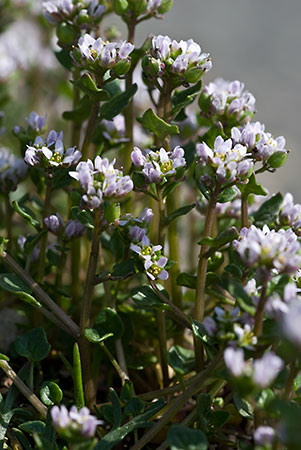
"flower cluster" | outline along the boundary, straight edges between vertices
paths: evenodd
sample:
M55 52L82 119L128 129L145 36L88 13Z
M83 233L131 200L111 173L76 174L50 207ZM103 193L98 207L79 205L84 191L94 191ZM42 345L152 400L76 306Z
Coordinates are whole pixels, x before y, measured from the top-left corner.
M237 80L233 81L227 81L221 78L217 78L214 82L209 83L204 89L202 96L205 102L209 97L210 101L209 112L219 115L234 116L237 120L241 120L245 115L246 112L251 112L252 114L255 110L255 97L248 91L244 91L244 83Z
M168 79L171 77L176 85L184 83L195 83L200 80L203 74L211 69L212 64L208 53L201 53L201 47L191 39L187 41L180 41L172 40L167 36L158 35L152 38L152 46L150 50L150 55L145 57L142 61L142 65L145 78L150 81L159 76Z
M148 230L151 222L153 218L153 211L149 208L145 208L142 212L137 218L133 218L132 214L127 214L125 218L124 218L119 221L119 225L124 228L126 235L130 240L130 241L134 243L138 243L142 241Z
M77 0L51 0L49 1L43 2L43 15L51 24L56 25L64 22L75 25L81 28L87 28L100 20L106 9L105 5L100 5L97 0L81 0L80 2Z
M31 166L40 166L45 168L64 167L70 167L78 162L82 156L80 151L73 147L66 149L64 148L63 139L63 133L51 130L45 141L42 137L38 136L32 145L27 145L27 148L24 159L27 164Z
M18 183L22 181L26 177L28 168L22 159L17 157L11 153L8 149L2 148L0 151L0 192L5 193L16 190Z
M251 122L242 127L238 128L234 126L231 130L231 136L234 144L241 144L247 147L249 153L251 152L253 160L266 161L274 154L278 152L284 155L288 154L285 148L286 141L283 136L281 136L274 138L270 133L265 131L265 126L259 122Z
M131 154L132 161L135 167L139 168L144 176L147 183L160 183L167 180L167 178L177 173L177 169L184 167L186 163L184 156L184 150L177 145L172 151L168 152L163 148L155 152L148 149L139 150L136 146Z
M80 237L86 232L86 227L80 222L76 220L68 220L66 224L59 213L44 217L44 223L51 233L58 236L62 237L63 240L69 240Z
M279 273L295 273L301 263L300 246L295 233L291 229L285 230L281 229L278 231L269 229L267 225L260 229L253 225L249 228L243 228L240 233L240 240L234 241L233 244L244 263L248 266L254 266L264 268L270 270L275 269Z
M294 204L293 197L291 193L286 193L283 200L279 214L278 218L278 222L283 226L288 226L292 228L296 234L300 235L301 231L301 204Z
M224 360L227 368L233 377L237 378L245 376L251 377L254 384L258 387L264 389L270 386L284 366L282 359L272 352L266 352L262 357L251 362L250 361L246 362L244 358L244 352L241 348L235 349L229 346L224 353Z
M217 136L214 143L214 148L212 149L204 142L197 144L197 154L202 165L208 165L213 169L219 183L231 182L235 180L244 180L251 174L254 166L253 161L248 158L247 149L245 146L238 144L233 146L232 140L230 139L224 140L221 136Z
M130 54L134 49L134 45L126 41L110 42L106 42L100 37L95 39L89 34L87 33L79 39L77 48L71 53L76 63L89 70L103 73L108 69L112 70L113 68L115 76L120 76L126 74L130 68L131 63L130 58Z
M174 0L147 0L143 1L137 0L129 0L131 1L123 0L115 0L113 3L113 7L116 13L125 17L127 16L131 18L139 18L139 20L145 20L150 15L160 17L171 9Z
M152 280L160 279L165 280L168 278L168 272L163 268L166 266L168 259L161 254L162 246L160 245L153 246L150 242L148 237L144 236L141 242L137 245L132 243L130 247L132 251L138 254L141 259L144 263L144 268L148 277Z
M88 439L94 437L96 430L97 426L103 422L98 420L95 416L91 415L89 409L85 407L81 408L78 412L76 406L72 406L69 413L66 407L63 404L61 407L55 406L51 409L51 416L53 424L56 430L62 434L66 438L72 440L84 438L84 439Z
M79 181L80 186L84 193L81 200L82 207L92 209L98 208L102 203L104 199L120 199L129 193L133 188L133 182L129 176L123 176L123 172L115 168L114 169L115 159L111 162L106 158L102 158L98 156L94 159L94 163L90 160L80 162L77 166L75 171L69 172L69 175L73 178Z

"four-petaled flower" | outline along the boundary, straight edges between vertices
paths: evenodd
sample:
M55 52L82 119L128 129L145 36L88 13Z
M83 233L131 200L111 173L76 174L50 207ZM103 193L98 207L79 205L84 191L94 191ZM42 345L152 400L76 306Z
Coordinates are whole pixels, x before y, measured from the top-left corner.
M133 242L130 246L131 250L138 254L143 261L145 270L148 277L152 280L160 279L165 280L168 278L168 272L163 268L166 266L168 259L161 255L162 245L157 245L153 246L150 242L148 237L145 235L139 245L133 244Z

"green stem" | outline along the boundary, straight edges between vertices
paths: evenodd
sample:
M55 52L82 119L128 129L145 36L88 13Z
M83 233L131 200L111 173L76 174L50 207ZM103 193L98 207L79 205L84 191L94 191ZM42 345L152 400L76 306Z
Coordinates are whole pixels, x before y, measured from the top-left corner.
M0 256L3 260L5 265L8 267L17 275L31 288L32 292L36 295L37 299L44 303L65 326L65 328L69 330L69 334L77 338L79 335L79 328L75 322L56 304L42 288L38 285L36 281L32 279L28 273L24 271L22 267L11 257L6 252L2 252Z
M30 361L29 371L28 382L30 390L34 391L33 387L34 383L34 362L32 361Z
M6 234L8 241L7 246L7 250L10 252L12 248L12 210L10 202L9 193L8 193L6 194L5 195L5 212L6 230Z
M204 318L205 304L205 299L206 295L205 291L206 281L206 277L208 261L208 256L205 256L210 246L206 245L201 246L197 271L196 290L195 304L194 317L198 322L202 322ZM211 196L208 207L204 230L203 237L210 237L212 229L215 211L215 207L217 202L217 198L219 193L219 185L217 185ZM201 371L203 364L203 349L202 344L200 340L194 337L195 354L196 366L197 371Z
M124 112L125 124L126 133L126 137L128 140L125 144L125 159L124 163L125 173L129 172L131 165L131 154L133 147L133 137L134 115L134 106L133 99L131 99L127 107ZM128 36L127 41L134 44L136 21L132 20L127 23L128 29ZM127 74L126 79L126 91L132 86L133 82L133 71L131 67Z
M248 208L248 196L242 196L241 201L241 227L249 227Z
M48 233L45 233L41 239L40 246L40 251L38 269L38 273L37 278L38 282L44 281L43 280L45 272L46 257L46 253L47 241ZM51 183L50 179L48 175L46 175L46 191L44 207L43 214L43 230L44 230L48 229L44 223L44 219L50 214L51 202Z
M117 357L118 362L123 372L126 375L126 379L129 379L127 366L125 356L123 345L121 339L117 339L115 343L115 346Z
M171 404L164 408L166 411L161 418L150 430L146 432L140 440L130 450L139 450L146 447L144 446L165 427L190 398L202 390L203 387L206 380L213 371L218 365L221 359L221 355L219 353L215 358L202 373L198 374L194 382L185 392L177 397Z
M90 346L84 334L86 328L90 326L90 320L92 301L94 286L94 279L96 272L99 252L99 248L101 228L101 210L100 208L95 211L93 239L92 241L87 274L80 314L80 345L81 357L83 368L83 374L85 394L86 405L91 408L95 402L95 389L91 371L91 367Z
M266 280L262 286L261 294L255 315L254 331L254 335L258 337L259 336L261 335L262 331L263 324L264 310L266 300L266 296L267 288L268 281Z
M93 135L98 116L99 107L100 103L99 101L95 101L92 105L91 111L87 126L81 151L83 160L87 160L89 157L89 149L90 145Z
M284 397L289 401L291 400L293 392L294 379L298 374L298 370L297 366L296 361L292 361L290 364L289 370L289 374L286 383Z
M126 372L122 369L117 361L111 353L104 343L105 342L100 342L99 344L100 346L103 350L112 364L119 376L123 386L126 380L129 380L129 378Z
M43 418L47 418L47 408L38 398L24 383L13 370L8 363L4 360L0 360L0 367L5 373L13 382L15 385L24 396L34 407L41 415Z

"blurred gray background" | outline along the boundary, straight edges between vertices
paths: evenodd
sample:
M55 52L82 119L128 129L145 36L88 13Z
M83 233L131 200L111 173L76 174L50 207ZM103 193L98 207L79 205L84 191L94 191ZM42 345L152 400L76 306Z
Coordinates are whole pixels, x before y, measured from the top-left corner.
M295 201L301 202L301 150L299 142L301 142L301 0L228 0L174 0L174 5L171 11L166 14L164 20L151 20L140 24L137 30L136 44L141 44L148 33L165 34L178 40L192 38L201 45L202 50L210 53L213 61L213 69L204 78L204 83L219 76L231 80L238 79L244 82L247 89L255 95L257 102L257 110L256 119L266 124L266 130L275 135L283 135L287 141L287 147L291 152L285 166L279 169L276 174L263 174L260 181L272 192L280 190L284 192L291 191L294 195Z

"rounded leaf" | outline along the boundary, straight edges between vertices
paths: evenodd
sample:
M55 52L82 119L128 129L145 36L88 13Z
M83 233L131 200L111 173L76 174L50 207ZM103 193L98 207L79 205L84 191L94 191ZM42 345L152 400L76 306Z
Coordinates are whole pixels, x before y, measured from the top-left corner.
M40 397L43 403L47 406L52 406L56 404L59 405L63 397L63 393L59 386L55 383L51 381L47 381L43 383L43 384L40 391Z

